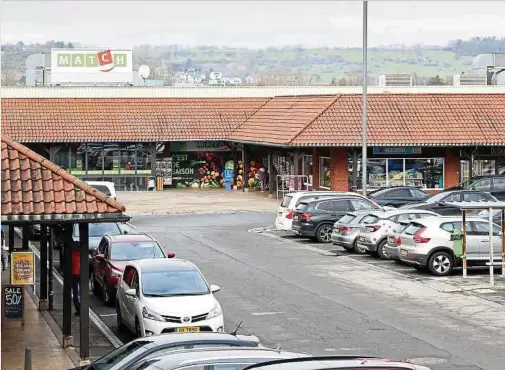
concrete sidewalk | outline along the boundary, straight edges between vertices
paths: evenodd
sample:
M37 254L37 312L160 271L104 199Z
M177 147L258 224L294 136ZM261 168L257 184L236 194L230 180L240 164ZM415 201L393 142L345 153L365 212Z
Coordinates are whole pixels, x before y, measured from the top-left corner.
M21 325L21 321L17 319L6 319L2 316L1 339L1 354L2 370L24 370L25 347L30 346L32 350L32 370L42 370L69 369L75 366L71 359L70 355L61 345L50 326L41 313L39 312L30 295L25 290L24 297L24 317L25 323L23 328ZM10 272L8 270L2 273L2 286L8 284L10 280L9 276Z
M241 190L227 191L220 189L172 189L164 191L140 192L117 192L117 199L126 206L126 213L130 215L171 214L200 214L254 212L262 213L267 212L276 212L278 205L277 198L269 198L268 192L242 192Z

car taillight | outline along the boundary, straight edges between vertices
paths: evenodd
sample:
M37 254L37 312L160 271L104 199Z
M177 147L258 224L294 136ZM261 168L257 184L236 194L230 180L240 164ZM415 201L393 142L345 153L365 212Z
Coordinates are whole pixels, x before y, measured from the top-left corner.
M299 219L301 220L308 221L311 219L312 215L313 214L307 213L303 213L299 215Z
M430 238L422 237L422 233L427 229L423 227L423 228L420 229L414 234L413 239L415 243L426 243L430 241Z
M288 212L286 216L286 219L293 219L293 213L294 213L292 209L288 209Z
M397 237L395 243L396 241L396 245L401 245L401 237L399 236Z
M342 226L343 227L339 227L339 231L342 232L350 231L351 229L350 227L346 227Z
M374 232L380 229L381 227L381 225L380 225L374 224L376 225L368 225L366 226L366 230L370 232Z

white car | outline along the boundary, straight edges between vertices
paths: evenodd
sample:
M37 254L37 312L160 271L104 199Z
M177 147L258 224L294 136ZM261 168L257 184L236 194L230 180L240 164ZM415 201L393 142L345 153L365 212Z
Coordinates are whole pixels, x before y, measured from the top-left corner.
M113 199L117 199L115 188L115 184L114 182L102 181L86 181L86 183L92 187L108 196L112 197Z
M359 197L363 197L363 196L354 192L321 191L300 191L296 192L292 192L285 194L283 200L279 206L276 221L276 229L284 231L292 231L293 215L296 208L302 201L310 199L317 199L321 197L325 197L339 195L349 195Z
M126 327L140 337L156 335L167 333L196 332L224 332L223 312L221 306L213 294L221 289L217 286L209 285L198 268L191 262L179 259L151 259L129 262L126 266L118 289L116 308L118 329L122 330Z

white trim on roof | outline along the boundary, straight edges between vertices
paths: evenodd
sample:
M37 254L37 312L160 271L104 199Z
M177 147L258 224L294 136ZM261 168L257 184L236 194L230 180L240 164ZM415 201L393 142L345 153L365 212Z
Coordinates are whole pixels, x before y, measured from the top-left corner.
M316 86L271 86L267 87L255 86L241 86L239 87L4 87L0 90L1 98L236 98L240 97L247 98L264 98L278 96L316 95L351 94L361 94L362 87ZM499 94L505 94L505 86L466 86L462 87L444 86L383 87L371 86L367 89L369 94Z

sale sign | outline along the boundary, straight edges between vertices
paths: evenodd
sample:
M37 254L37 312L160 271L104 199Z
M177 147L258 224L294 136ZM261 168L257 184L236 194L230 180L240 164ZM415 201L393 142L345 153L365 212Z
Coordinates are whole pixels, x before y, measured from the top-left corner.
M33 252L13 252L11 255L11 284L16 285L35 285L35 260Z

